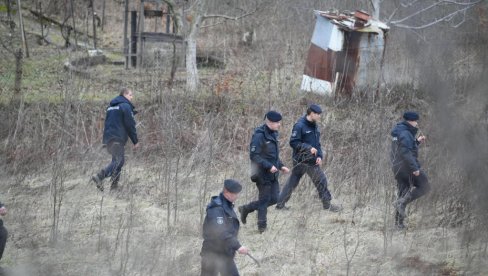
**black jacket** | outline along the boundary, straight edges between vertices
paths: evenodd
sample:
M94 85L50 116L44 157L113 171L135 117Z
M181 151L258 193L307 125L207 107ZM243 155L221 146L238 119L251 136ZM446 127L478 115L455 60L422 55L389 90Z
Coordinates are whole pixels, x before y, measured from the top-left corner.
M400 170L404 170L411 173L420 169L421 166L418 160L418 146L419 144L415 137L417 133L418 129L408 123L408 122L404 121L397 124L393 129L391 133L392 139L392 143L390 157L392 163L392 167L395 173Z
M103 139L103 144L107 144L114 140L121 143L125 145L129 136L133 144L138 144L138 139L136 129L136 123L134 119L134 107L130 101L123 96L118 96L111 101L109 106L106 111L106 115Z
M237 238L240 224L236 214L233 208L233 204L230 202L220 192L219 196L213 196L210 202L207 206L206 215L203 226L203 238L202 253L207 252L211 252L230 256L234 256L236 252L241 246Z
M270 130L267 125L264 124L256 128L252 137L250 145L250 158L253 165L257 166L260 175L264 177L272 175L269 171L274 165L279 171L284 166L279 157L278 132Z
M3 221L0 217L0 227L3 226ZM0 208L4 207L4 206L0 201Z
M320 137L320 132L317 124L313 122L308 121L305 116L297 121L293 128L289 143L293 150L293 160L299 163L301 162L309 164L316 164L316 158L319 157L323 160L323 153L321 148ZM312 155L310 151L312 147L317 149L317 156Z

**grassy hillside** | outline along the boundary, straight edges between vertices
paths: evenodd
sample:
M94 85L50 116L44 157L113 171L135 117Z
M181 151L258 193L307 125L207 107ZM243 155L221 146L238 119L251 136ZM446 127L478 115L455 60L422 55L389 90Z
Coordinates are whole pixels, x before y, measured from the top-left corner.
M297 9L287 9L289 4L265 9L240 23L227 23L202 33L200 48L222 51L229 65L224 69L202 68L202 85L198 94L188 94L184 88L185 73L182 68L177 72L175 85L169 89L169 68L125 69L110 62L120 60L120 2L109 2L109 19L100 44L108 59L106 63L84 68L83 75L65 70L65 62L88 56L85 49L64 49L61 34L53 28L50 45L37 45L34 34L38 25L32 15L26 18L31 57L23 62L22 100L14 98L15 66L13 56L3 47L0 52L0 140L0 199L10 211L3 221L11 234L0 266L15 275L198 275L200 269L201 227L206 205L211 196L219 193L224 179L235 178L245 186L236 206L257 198L257 189L249 179L248 145L253 129L261 123L265 112L273 108L283 113L280 141L281 158L287 166L292 167L289 137L294 123L304 112L308 103L319 103L326 111L322 117L322 144L326 154L324 169L336 204L342 204L344 211L337 214L322 210L313 183L305 176L289 202L290 211L279 211L272 207L268 211L268 232L258 234L255 215L251 214L246 225L241 225L240 240L261 263L259 267L249 257L237 256L236 261L241 275L488 275L487 256L488 234L486 228L488 204L485 173L487 168L488 101L484 68L473 66L476 74L462 75L447 69L456 64L447 59L437 68L435 54L452 53L447 49L430 48L417 52L429 66L418 64L414 58L400 61L414 72L406 84L381 80L380 98L373 97L375 90L356 91L351 98L319 96L300 92L299 87L308 40L301 39L311 27L304 18L300 24L282 25L289 18L296 18ZM389 132L404 110L418 110L421 115L420 128L429 140L421 149L420 159L433 187L432 192L409 207L408 227L404 232L393 229L393 202L396 189L388 158L390 143ZM100 192L87 180L111 158L101 146L105 106L122 85L134 89L141 149L133 152L128 145L120 192ZM395 51L405 52L400 36L394 31L385 66L388 75L403 75L392 69L403 56L395 56ZM239 32L250 26L273 33L261 35L257 45L246 48L238 45ZM286 27L287 34L302 30L297 38L273 32L279 26ZM465 52L471 55L473 49L459 43ZM280 175L280 187L284 184L288 176ZM481 50L475 56L484 61Z

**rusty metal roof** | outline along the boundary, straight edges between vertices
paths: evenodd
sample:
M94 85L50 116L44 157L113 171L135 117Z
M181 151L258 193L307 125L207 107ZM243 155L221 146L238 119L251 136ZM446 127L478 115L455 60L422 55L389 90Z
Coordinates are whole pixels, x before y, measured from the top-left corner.
M331 22L332 24L336 25L341 29L348 32L352 32L354 31L358 32L379 33L383 33L388 31L389 27L384 23L380 21L371 18L369 14L363 11L357 11L353 12L347 11L342 12L334 11L321 11L315 10L314 13L316 16L320 16L325 18Z

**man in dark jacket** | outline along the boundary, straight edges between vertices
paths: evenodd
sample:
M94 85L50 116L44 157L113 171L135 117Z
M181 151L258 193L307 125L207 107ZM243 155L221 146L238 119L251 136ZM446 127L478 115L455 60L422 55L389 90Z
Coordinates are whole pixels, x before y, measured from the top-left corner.
M138 139L136 129L136 123L134 119L135 110L132 103L133 93L129 88L122 88L119 96L116 97L111 101L109 106L106 111L106 115L103 139L103 144L106 145L108 151L112 156L112 160L110 164L91 178L95 183L98 189L103 191L103 187L102 183L104 178L111 176L111 189L117 189L121 170L124 164L125 145L130 137L135 149L138 147Z
M392 168L397 182L398 194L398 199L394 202L395 210L395 224L400 230L405 228L404 222L406 206L413 201L426 194L430 191L430 186L426 174L421 170L421 166L418 160L418 146L425 140L425 136L421 135L415 139L418 131L418 124L419 116L416 112L408 111L403 114L404 121L396 124L391 133L392 139L392 145L390 158L392 163Z
M252 137L250 145L250 155L251 163L255 170L251 180L255 182L259 192L258 200L249 203L238 208L241 215L241 221L245 224L247 220L247 215L251 212L257 210L258 214L258 219L257 223L260 234L265 231L267 227L267 207L276 204L279 193L279 185L278 181L279 171L289 173L289 168L285 167L279 158L278 131L280 127L282 118L281 114L275 111L268 111L265 116L265 123L259 127L256 128Z
M332 197L327 187L327 179L320 167L322 163L323 157L320 140L320 132L317 123L320 119L322 111L319 105L312 104L308 108L304 117L300 118L293 128L290 140L290 145L293 150L293 167L292 172L279 197L278 203L276 209L288 209L284 206L291 196L292 192L297 186L302 176L306 173L312 180L317 190L324 209L335 212L341 211L341 207L336 205L331 204Z
M206 215L203 226L203 243L201 253L202 260L201 267L201 276L223 275L230 276L239 275L234 259L236 251L241 254L248 254L248 249L240 244L237 238L240 225L236 214L233 208L235 202L242 187L237 181L228 178L224 182L223 192L217 196L213 196L206 209Z
M0 260L2 259L3 253L5 248L8 235L7 229L4 227L2 218L1 220L0 218ZM0 202L0 216L3 216L7 214L7 210L5 206ZM0 269L0 274L1 272L1 267Z

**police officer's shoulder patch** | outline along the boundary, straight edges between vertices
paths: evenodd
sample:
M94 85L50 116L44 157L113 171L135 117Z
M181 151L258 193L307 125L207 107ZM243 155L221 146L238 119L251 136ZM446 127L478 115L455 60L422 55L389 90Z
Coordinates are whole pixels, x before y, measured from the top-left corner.
M251 147L250 151L253 152L257 151L256 150L256 146L254 145L252 146Z
M293 131L291 136L294 137L298 136L297 135L297 131Z
M217 217L216 220L217 220L217 224L223 224L224 222L224 221L223 217Z

